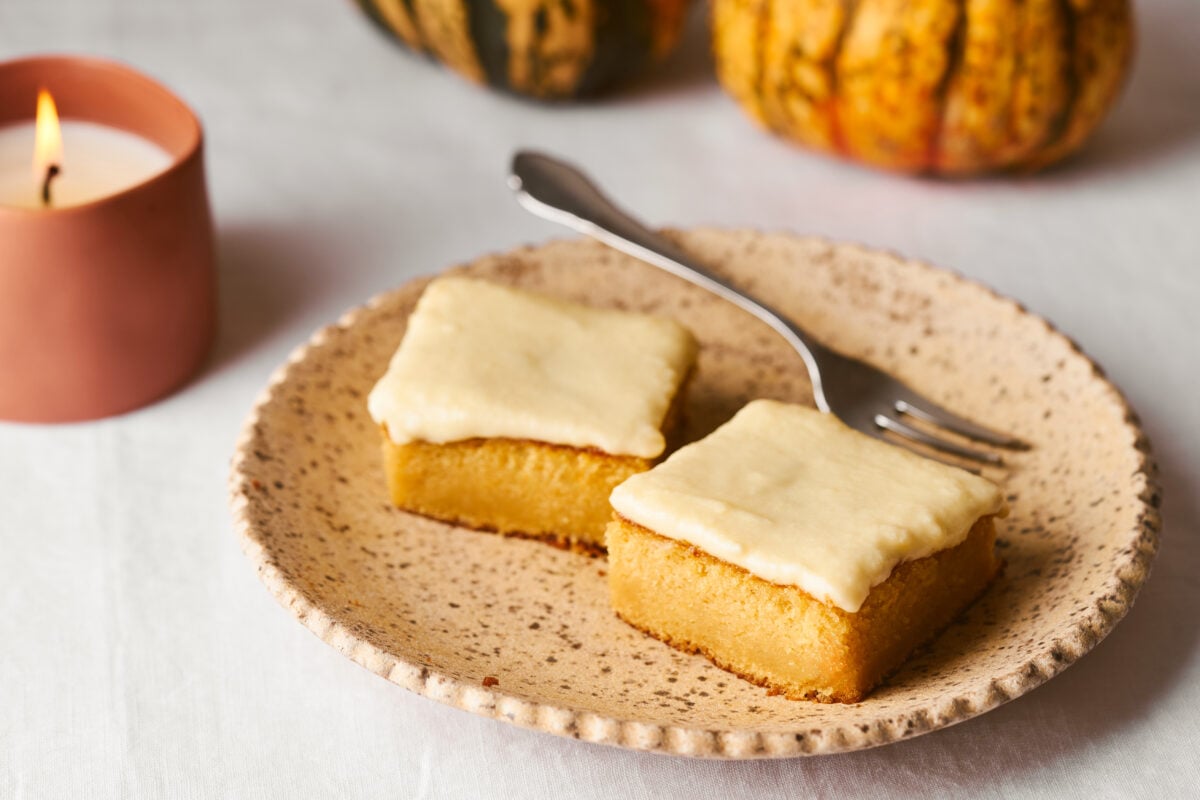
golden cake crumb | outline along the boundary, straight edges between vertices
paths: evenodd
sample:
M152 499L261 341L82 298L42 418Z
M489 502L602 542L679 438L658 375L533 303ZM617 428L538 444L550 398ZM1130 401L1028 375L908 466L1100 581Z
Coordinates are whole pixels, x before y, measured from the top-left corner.
M614 486L655 463L678 416L683 389L695 358L696 342L688 331L673 320L636 313L594 308L467 278L449 277L432 281L409 320L407 332L388 369L370 394L368 407L382 431L385 473L393 503L406 510L478 529L540 539L592 553L603 552L604 530L611 512L607 499Z
M707 438L683 448L661 464L624 482L611 496L616 515L607 530L610 596L617 614L636 627L680 649L704 654L718 665L791 698L855 703L921 644L930 639L984 590L998 571L993 516L1004 511L1003 497L993 483L851 430L830 414L774 401L754 401Z

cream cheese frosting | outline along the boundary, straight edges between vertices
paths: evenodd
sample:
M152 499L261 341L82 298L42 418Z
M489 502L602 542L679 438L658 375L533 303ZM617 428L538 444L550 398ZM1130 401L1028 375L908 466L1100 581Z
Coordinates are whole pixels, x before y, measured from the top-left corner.
M982 477L936 462L851 429L834 416L796 405L757 399L707 437L676 452L663 463L618 485L611 495L612 506L624 518L668 538L683 541L772 583L797 586L812 596L852 613L858 611L872 587L886 580L896 565L960 544L979 517L1003 512L1005 505L999 487Z
M560 445L595 448L610 454L655 458L665 450L662 422L696 355L696 342L687 329L670 319L639 313L593 308L474 279L450 276L430 282L408 322L407 331L387 370L368 397L368 411L397 445L417 440L438 444L479 437L524 439Z

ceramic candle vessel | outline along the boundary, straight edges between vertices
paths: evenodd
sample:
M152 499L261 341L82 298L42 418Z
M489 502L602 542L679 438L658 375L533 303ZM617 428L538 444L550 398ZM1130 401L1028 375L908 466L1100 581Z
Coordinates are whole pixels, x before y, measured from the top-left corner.
M166 170L91 202L64 208L25 209L0 205L0 418L28 422L61 422L97 418L129 411L163 396L187 381L205 360L215 331L215 278L213 229L206 191L201 124L191 110L162 85L123 65L89 58L50 56L0 62L0 127L31 120L39 88L51 91L63 119L87 120L136 134L160 146L171 156ZM71 169L68 148L64 169Z

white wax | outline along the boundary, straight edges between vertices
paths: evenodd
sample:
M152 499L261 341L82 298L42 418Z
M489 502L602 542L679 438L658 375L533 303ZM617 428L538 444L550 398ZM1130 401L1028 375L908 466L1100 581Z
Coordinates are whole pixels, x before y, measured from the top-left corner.
M66 120L62 122L63 154L61 172L52 182L52 208L61 208L86 203L118 192L142 182L166 169L171 163L171 156L158 145L132 133L93 122ZM41 182L35 179L32 165L35 136L34 122L0 127L0 205L42 209Z

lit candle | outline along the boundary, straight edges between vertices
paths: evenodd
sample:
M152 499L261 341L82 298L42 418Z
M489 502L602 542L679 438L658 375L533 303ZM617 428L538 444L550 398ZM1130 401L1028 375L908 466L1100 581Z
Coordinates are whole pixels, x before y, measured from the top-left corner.
M167 88L126 65L86 57L55 55L0 61L0 420L43 423L85 420L126 412L144 405L183 385L203 365L213 339L216 309L214 239L205 183L202 128L193 111Z
M84 204L116 193L139 184L165 170L172 162L170 155L156 144L135 134L90 121L66 120L60 124L51 94L43 90L38 96L36 121L0 127L0 205L25 208L61 208ZM31 155L33 160L32 175L30 169Z

